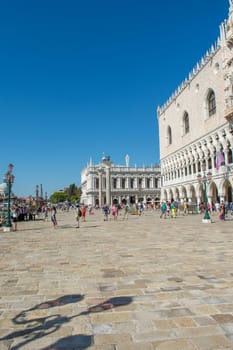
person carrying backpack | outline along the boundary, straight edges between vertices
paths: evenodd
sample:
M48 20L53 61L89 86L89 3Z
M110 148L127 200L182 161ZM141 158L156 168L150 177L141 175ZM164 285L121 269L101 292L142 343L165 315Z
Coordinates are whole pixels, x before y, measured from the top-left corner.
M124 207L124 215L123 219L124 219L128 220L128 216L130 209L129 203L128 205L127 203Z
M82 216L82 212L79 206L77 208L76 214L76 218L77 224L76 228L79 228L80 226L80 220Z
M165 218L166 218L167 206L165 202L163 202L161 206L161 213L160 218L164 217Z

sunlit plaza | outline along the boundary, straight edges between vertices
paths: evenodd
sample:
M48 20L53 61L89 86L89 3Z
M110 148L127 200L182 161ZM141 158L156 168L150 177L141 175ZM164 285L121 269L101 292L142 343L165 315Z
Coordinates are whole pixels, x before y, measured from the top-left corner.
M123 214L119 215L117 221L104 221L101 210L97 210L76 228L75 215L74 211L65 212L59 211L57 215L58 223L57 229L53 229L50 221L41 220L18 222L18 232L0 232L1 245L0 258L0 350L99 349L103 350L152 349L186 350L233 349L233 259L232 216L220 221L217 214L212 214L212 224L202 224L202 214L191 214L184 216L180 212L177 218L159 219L160 211L148 209L140 216L130 214L128 220L123 220Z
M3 133L1 142L10 145L1 153L10 161L0 187L0 350L224 350L233 348L233 127L233 0L228 0L228 17L219 24L219 34L211 45L184 76L179 65L194 61L189 44L197 49L202 39L209 36L207 25L217 8L214 3L210 6L203 1L197 18L190 6L185 17L183 11L185 7L171 2L162 10L163 2L151 2L141 7L137 4L103 8L98 4L82 12L79 2L61 7L49 0L48 10L29 2L15 12L7 5L2 16L5 33L2 50L7 59L3 61L1 114L3 121L11 122L11 133ZM171 20L169 13L182 24L186 37L174 36L179 23ZM203 33L198 34L205 5L208 10ZM177 71L181 82L167 99L168 93L177 79ZM79 173L88 153L90 160ZM152 149L152 160L147 167L149 153ZM188 27L194 28L194 34L187 34ZM103 151L103 158L91 160ZM125 161L120 160L119 153L125 153ZM80 188L75 184L81 174ZM16 110L9 110L9 101ZM15 65L10 57L18 58ZM162 12L166 18L159 22ZM19 196L17 186L23 194ZM23 127L18 129L19 120Z

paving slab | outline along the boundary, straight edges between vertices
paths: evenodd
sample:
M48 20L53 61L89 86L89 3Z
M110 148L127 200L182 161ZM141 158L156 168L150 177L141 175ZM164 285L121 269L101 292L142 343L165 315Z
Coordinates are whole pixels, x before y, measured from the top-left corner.
M0 232L0 350L74 350L78 349L109 350L156 350L205 350L233 349L233 220L220 221L217 215L213 216L211 224L202 224L202 215L179 216L175 219L160 219L158 211L148 210L142 216L130 215L128 220L124 220L121 214L116 222L112 220L104 221L101 211L95 210L94 215L88 216L86 222L80 222L80 228L76 228L74 211L57 213L58 225L56 229L52 228L51 222L40 220L18 223L18 232Z

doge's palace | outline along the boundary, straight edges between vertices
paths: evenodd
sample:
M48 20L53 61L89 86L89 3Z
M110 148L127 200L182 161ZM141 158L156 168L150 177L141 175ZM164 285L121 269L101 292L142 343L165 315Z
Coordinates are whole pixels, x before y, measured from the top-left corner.
M233 2L229 0L229 12L228 17L220 26L220 34L217 40L196 65L183 82L176 90L164 105L157 108L157 115L159 127L161 172L161 200L168 200L174 199L182 202L185 199L198 205L203 199L203 185L197 179L204 176L207 180L207 195L209 204L222 201L233 202L233 159L232 155L233 135Z

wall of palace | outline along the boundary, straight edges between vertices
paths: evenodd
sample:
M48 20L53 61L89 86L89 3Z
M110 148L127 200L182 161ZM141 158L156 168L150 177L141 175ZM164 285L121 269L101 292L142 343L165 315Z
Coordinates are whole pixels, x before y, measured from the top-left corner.
M232 155L233 135L233 39L233 6L230 2L229 18L220 25L220 35L217 41L197 64L189 75L164 105L156 110L159 125L161 168L161 200L168 200L174 199L182 202L185 198L190 202L198 203L204 200L204 194L203 185L206 184L207 196L210 203L222 201L232 202L233 198L233 159Z

